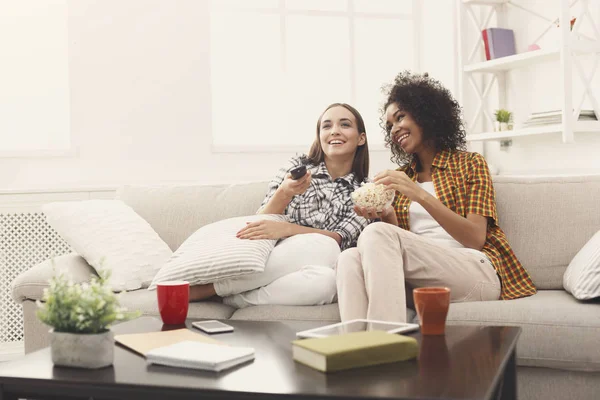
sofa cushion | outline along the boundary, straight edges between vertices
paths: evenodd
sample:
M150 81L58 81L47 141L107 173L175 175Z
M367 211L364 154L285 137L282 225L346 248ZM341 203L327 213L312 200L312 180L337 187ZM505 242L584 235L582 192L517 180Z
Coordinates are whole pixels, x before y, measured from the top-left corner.
M145 219L172 250L176 250L189 236L199 228L213 222L233 217L255 214L259 207L267 191L267 182L255 182L230 185L198 185L176 186L137 186L127 185L118 189L117 197L133 208L141 217Z
M157 304L157 296L156 291L150 291L143 289L126 292L121 295L121 305L125 307L129 310L137 310L141 311L143 315L156 316L160 317ZM234 308L217 302L204 301L202 302L193 302L189 304L188 314L188 318L224 319L230 318L234 311Z
M518 258L530 274L534 283L538 289L562 289L562 279L567 266L575 255L600 227L600 176L561 177L523 177L497 176L493 177L496 194L497 210L500 226L506 234L510 244Z
M596 298L600 298L600 231L598 231L585 245L577 254L568 266L563 278L563 284L566 291L570 293L579 300L587 300Z
M600 337L600 302L580 303L564 290L541 290L535 295L515 300L455 303L451 304L447 320L449 324L459 325L463 324L474 325L497 325L520 326L522 331L517 348L518 365L544 367L571 370L600 371L600 347L597 342Z
M287 306L273 305L253 306L236 310L231 317L231 319L248 320L289 320L324 321L324 323L339 322L340 320L339 308L337 303L332 304L315 306ZM413 309L407 309L407 320L412 321L416 314Z
M325 305L315 306L293 306L271 305L252 306L236 310L231 317L231 319L246 320L303 320L310 321L317 320L319 321L334 322L340 321L339 309L337 303Z
M132 290L148 287L157 272L172 255L172 251L146 221L124 202L117 200L93 199L95 200L53 202L43 205L42 209L48 222L68 244L97 271L106 270L112 271L108 281L109 287L115 291Z
M277 221L281 222L286 221L286 217L282 215L268 214L260 214L226 219L201 227L184 242L157 274L148 289L155 289L157 284L166 281L187 281L191 286L210 283L252 273L260 273L264 271L267 261L278 240L249 240L236 237L236 233L246 226L247 222L255 222L260 220Z
M62 273L71 278L74 283L88 282L93 276L97 276L94 269L82 257L75 253L69 253L42 262L23 272L14 279L12 283L12 297L15 302L21 303L27 300L41 300L43 295L43 290L49 287L48 281L57 273Z

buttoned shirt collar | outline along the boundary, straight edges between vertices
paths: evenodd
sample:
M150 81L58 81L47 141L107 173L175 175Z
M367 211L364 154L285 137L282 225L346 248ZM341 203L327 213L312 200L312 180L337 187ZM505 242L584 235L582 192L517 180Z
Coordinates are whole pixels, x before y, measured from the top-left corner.
M433 159L432 166L441 169L446 169L450 156L451 152L448 150L442 150L437 152ZM415 153L409 166L413 173L417 173L417 156Z

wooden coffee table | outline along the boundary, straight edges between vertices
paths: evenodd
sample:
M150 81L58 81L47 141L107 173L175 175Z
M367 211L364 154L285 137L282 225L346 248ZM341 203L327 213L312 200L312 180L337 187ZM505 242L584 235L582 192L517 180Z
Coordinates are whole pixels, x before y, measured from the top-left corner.
M449 326L445 336L423 337L417 333L413 334L420 342L420 359L326 374L294 362L291 355L291 343L297 331L325 325L321 322L283 321L228 321L235 328L235 332L215 335L218 340L228 344L255 347L257 357L253 362L219 373L152 365L147 367L144 358L119 345L115 350L114 366L98 370L87 370L52 366L49 347L27 355L20 359L0 364L0 400L15 400L19 398L52 399L89 398L98 399L164 399L168 400L189 399L240 399L244 400L297 399L465 399L516 399L516 379L515 350L520 328L504 327ZM120 324L113 328L117 334L156 331L164 329L159 318L142 317L136 320ZM186 325L192 329L190 319Z

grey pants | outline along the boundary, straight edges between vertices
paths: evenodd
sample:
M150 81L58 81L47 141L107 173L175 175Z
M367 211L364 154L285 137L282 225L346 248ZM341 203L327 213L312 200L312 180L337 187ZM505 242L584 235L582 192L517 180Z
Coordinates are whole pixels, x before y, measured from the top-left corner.
M339 256L336 268L336 276L339 306L342 321L365 318L379 320L406 322L407 297L412 300L412 293L406 291L411 288L430 286L443 286L451 288L451 302L496 300L500 298L501 287L499 279L493 266L487 258L467 251L441 246L433 241L387 223L377 222L368 226L360 235L357 247L346 250Z

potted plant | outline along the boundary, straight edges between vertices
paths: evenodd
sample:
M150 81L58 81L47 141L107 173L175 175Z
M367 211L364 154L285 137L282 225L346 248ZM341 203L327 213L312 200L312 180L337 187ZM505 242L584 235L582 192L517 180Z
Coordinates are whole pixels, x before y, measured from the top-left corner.
M496 113L495 114L496 120L498 124L498 129L496 130L503 131L504 131L512 129L512 113L509 111L505 109L499 109L494 112Z
M114 354L114 334L109 328L112 323L138 317L140 312L128 312L119 305L119 295L113 292L106 284L111 272L107 270L102 270L98 277L93 277L90 282L75 284L63 274L59 274L50 279L48 288L44 289L42 300L37 302L37 316L44 323L52 327L50 331L50 341L52 361L56 365L86 368L100 368L112 365Z

